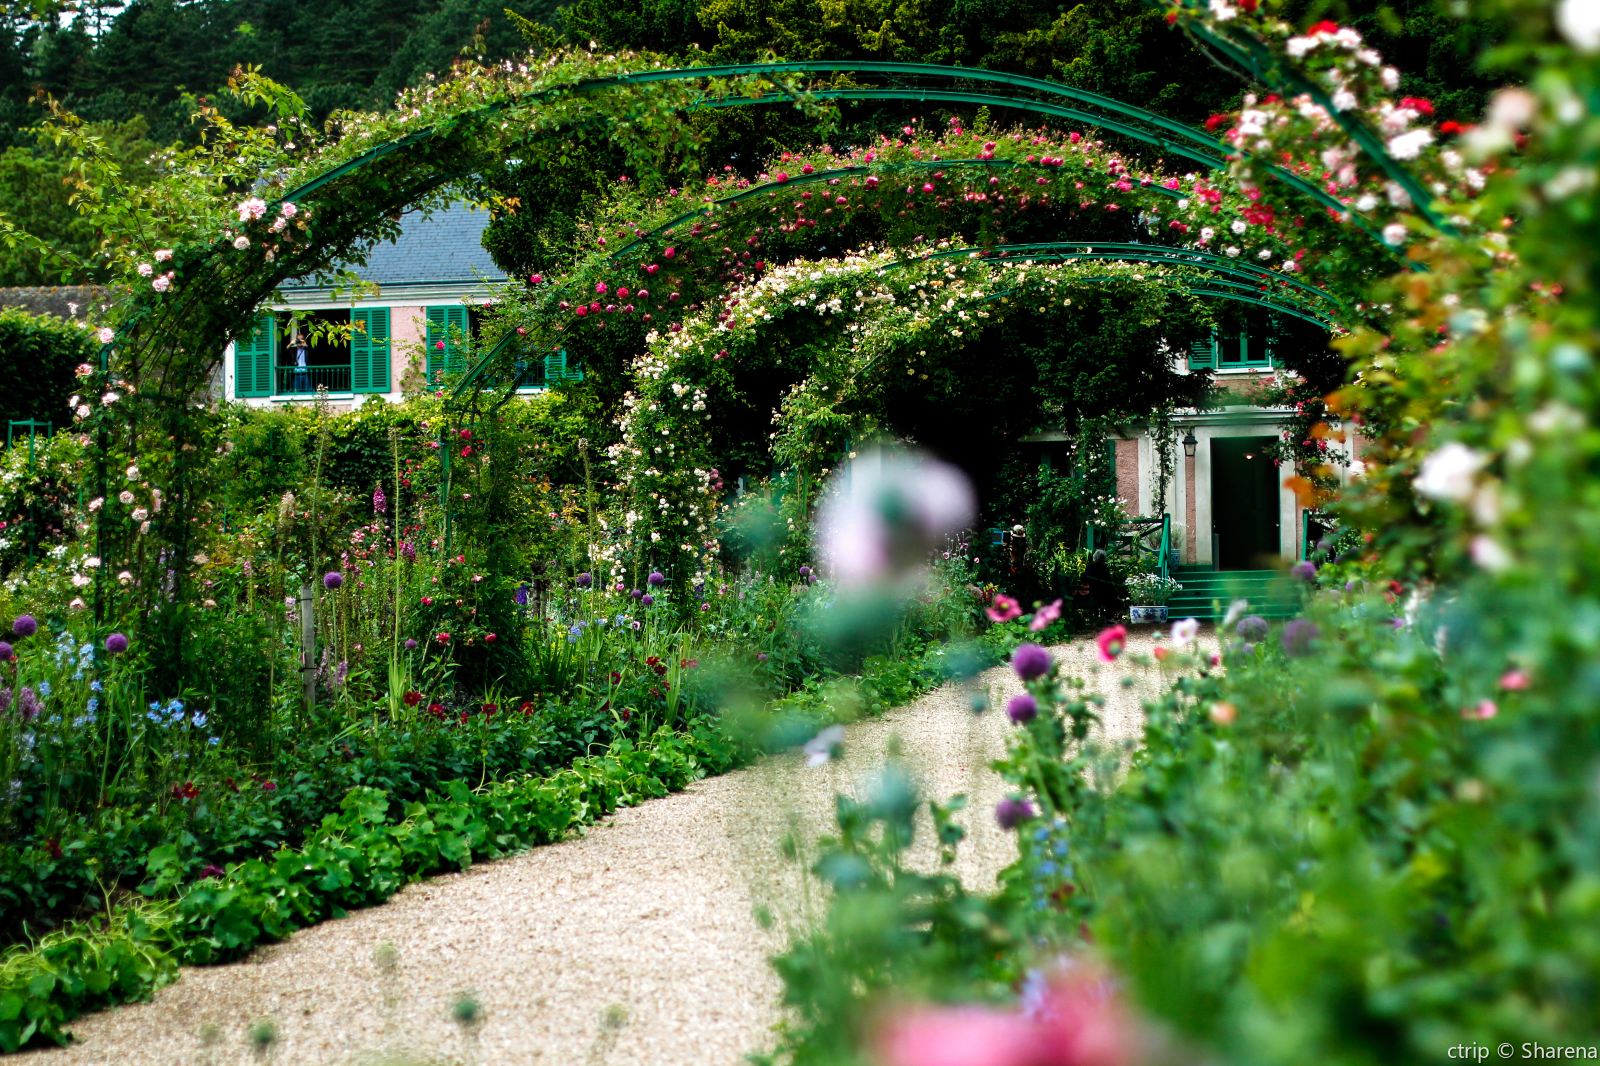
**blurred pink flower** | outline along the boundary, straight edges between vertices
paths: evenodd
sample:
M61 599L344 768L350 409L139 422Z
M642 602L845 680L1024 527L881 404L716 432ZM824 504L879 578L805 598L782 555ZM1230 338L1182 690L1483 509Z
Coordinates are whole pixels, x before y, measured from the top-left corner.
M1040 606L1035 612L1032 620L1029 625L1030 630L1036 632L1041 631L1061 618L1063 607L1063 600L1059 598L1051 603Z
M1143 1040L1137 1021L1126 1010L1111 979L1100 969L1087 965L1079 965L1045 980L1020 1011L974 1006L913 1008L893 1016L879 1032L875 1048L881 1066L1134 1066L1144 1058L1140 1050Z
M1015 599L1004 594L997 593L994 597L992 605L986 609L986 614L991 621L998 624L1010 621L1022 615L1022 609L1019 603Z
M1128 634L1125 626L1119 624L1102 630L1097 637L1098 654L1103 662L1113 662L1121 653L1126 644Z
M896 581L908 576L921 576L928 557L948 535L964 530L976 516L976 499L970 482L959 469L914 452L878 450L864 453L835 474L834 487L822 504L818 518L820 553L841 586Z

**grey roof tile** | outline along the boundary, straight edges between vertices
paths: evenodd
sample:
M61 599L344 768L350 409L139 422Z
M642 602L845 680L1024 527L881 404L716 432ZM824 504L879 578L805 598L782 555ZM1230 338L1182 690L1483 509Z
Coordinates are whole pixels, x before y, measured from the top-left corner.
M392 241L378 243L371 251L366 265L353 268L360 277L380 285L432 284L504 279L506 273L497 266L482 245L483 234L491 218L488 211L459 200L424 217L422 211L410 211L402 218L400 234ZM290 280L281 287L285 292L319 287L313 277ZM346 268L342 262L330 268L334 271Z

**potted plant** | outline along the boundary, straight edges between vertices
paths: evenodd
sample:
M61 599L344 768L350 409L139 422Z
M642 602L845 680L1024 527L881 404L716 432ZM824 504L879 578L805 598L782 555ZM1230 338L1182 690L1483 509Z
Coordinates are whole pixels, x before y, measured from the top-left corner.
M1168 602L1172 595L1181 590L1182 585L1174 579L1155 573L1136 573L1127 577L1127 587L1130 599L1130 622L1135 623L1165 622L1168 616Z

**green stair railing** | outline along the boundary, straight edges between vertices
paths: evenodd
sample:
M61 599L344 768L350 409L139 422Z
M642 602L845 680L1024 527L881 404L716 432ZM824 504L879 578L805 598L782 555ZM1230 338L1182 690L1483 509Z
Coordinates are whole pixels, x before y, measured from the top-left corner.
M1116 523L1101 533L1104 548L1109 556L1143 557L1153 552L1157 555L1157 572L1164 578L1169 577L1170 565L1171 527L1170 514L1164 513L1158 517L1153 516L1130 519ZM1087 547L1091 552L1096 549L1096 525L1087 524Z

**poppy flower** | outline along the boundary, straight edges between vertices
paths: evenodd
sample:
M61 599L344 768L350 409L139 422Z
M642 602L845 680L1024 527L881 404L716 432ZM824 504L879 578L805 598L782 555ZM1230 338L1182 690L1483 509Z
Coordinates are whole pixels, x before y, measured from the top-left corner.
M1004 594L996 594L992 605L986 609L986 613L991 621L998 624L1010 621L1022 615L1022 609L1018 601L1011 597Z
M1098 634L1096 639L1099 656L1103 662L1113 662L1121 653L1126 646L1127 636L1127 631L1125 626L1119 624L1105 629Z

